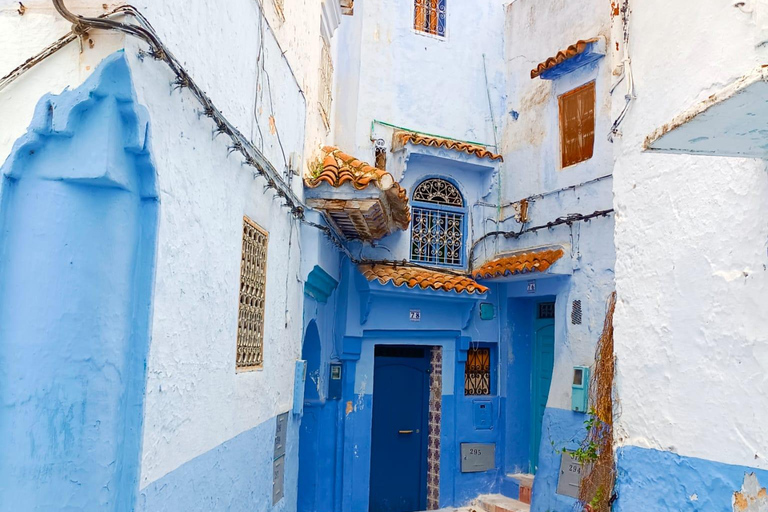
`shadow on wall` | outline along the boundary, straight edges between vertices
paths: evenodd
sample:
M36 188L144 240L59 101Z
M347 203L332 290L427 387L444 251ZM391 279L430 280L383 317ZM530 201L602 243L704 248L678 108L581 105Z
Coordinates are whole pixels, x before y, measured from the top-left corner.
M158 202L155 190L155 172L149 157L147 112L135 100L129 68L122 51L108 57L82 86L57 96L47 95L40 100L27 133L18 140L2 169L3 186L0 201L0 400L4 408L0 418L0 479L4 488L0 496L0 510L15 510L21 503L30 510L132 510L137 492L146 362L148 347Z

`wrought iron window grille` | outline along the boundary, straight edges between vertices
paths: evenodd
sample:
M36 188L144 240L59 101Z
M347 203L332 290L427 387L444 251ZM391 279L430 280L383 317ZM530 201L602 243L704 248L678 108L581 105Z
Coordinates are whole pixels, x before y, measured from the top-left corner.
M490 348L484 348L470 348L467 353L467 360L465 364L465 396L491 395L491 361Z
M553 319L555 316L555 302L544 302L538 304L538 319Z
M446 27L446 0L415 0L414 7L414 29L418 31L442 37L445 37Z
M249 218L244 216L243 229L238 322L236 364L236 370L249 370L263 367L263 350L266 280L268 233Z
M437 178L431 178L421 182L414 191L413 195L411 233L411 261L457 267L463 265L465 229L465 220L464 201L457 187L448 181Z

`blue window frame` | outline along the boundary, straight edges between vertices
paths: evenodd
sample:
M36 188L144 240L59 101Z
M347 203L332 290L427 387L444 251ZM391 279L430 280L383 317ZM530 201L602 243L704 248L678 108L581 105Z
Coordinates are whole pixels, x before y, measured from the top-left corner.
M464 200L456 186L447 180L436 178L429 178L418 184L414 191L412 199L411 248L411 261L425 263L458 267L464 264L465 206Z
M446 28L446 0L414 0L414 26L415 30L426 33L443 37L445 36Z

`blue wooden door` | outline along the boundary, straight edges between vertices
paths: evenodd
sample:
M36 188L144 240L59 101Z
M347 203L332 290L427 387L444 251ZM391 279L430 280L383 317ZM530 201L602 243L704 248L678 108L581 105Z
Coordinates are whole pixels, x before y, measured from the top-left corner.
M543 417L547 402L552 378L554 362L554 303L550 302L538 303L536 310L537 316L534 322L534 341L532 379L532 416L531 439L531 472L535 474L538 464L538 457L541 440Z
M428 373L429 363L426 349L422 347L377 346L374 368L372 443L371 450L370 512L410 512L426 509L426 474L428 386Z

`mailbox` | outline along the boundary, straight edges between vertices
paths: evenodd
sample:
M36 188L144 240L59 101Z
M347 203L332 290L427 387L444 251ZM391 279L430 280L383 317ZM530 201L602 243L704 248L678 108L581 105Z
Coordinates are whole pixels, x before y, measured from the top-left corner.
M495 443L460 443L461 463L461 473L478 472L484 472L495 468Z
M573 374L572 393L572 410L578 412L587 412L588 407L589 383L590 372L589 367L583 366L575 366Z

